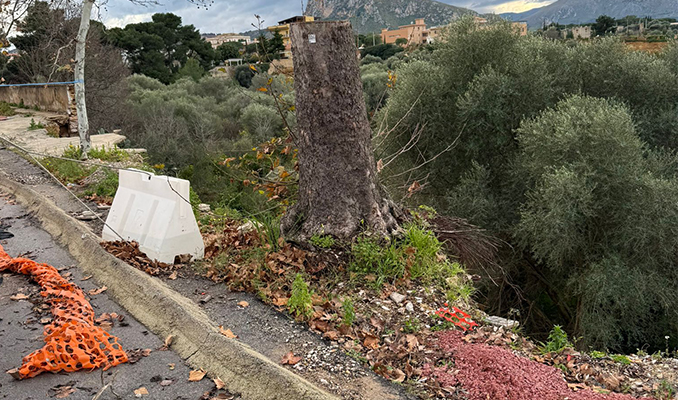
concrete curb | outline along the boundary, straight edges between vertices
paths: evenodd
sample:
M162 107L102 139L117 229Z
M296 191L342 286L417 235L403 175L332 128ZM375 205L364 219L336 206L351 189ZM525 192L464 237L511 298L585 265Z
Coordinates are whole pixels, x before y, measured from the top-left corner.
M30 188L9 179L4 173L0 173L0 189L9 193L41 222L44 229L69 250L84 272L91 275L102 285L108 286L107 293L122 307L154 333L162 338L175 335L171 348L195 368L203 368L211 376L220 378L225 382L229 390L240 393L247 400L289 399L294 400L323 400L338 399L299 376L279 366L241 342L227 338L219 333L217 326L194 302L171 289L163 282L140 271L116 258L101 248L99 239L85 225L71 217L45 197Z

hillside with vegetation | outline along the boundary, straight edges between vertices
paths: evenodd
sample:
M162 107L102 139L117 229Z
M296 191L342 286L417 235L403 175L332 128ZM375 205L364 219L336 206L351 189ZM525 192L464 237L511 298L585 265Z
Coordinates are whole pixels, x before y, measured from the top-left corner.
M475 15L475 11L431 0L326 0L322 1L310 1L306 13L323 19L336 20L350 20L354 29L359 33L380 32L382 28L396 28L402 25L407 25L413 22L415 18L424 18L428 26L446 25L451 21L457 20L464 15Z
M512 21L527 21L529 28L538 28L544 25L548 25L554 22L561 24L574 24L593 23L599 15L608 15L614 18L620 18L630 15L641 17L664 18L678 18L678 4L672 0L559 0L546 6L521 13L509 13L500 15Z

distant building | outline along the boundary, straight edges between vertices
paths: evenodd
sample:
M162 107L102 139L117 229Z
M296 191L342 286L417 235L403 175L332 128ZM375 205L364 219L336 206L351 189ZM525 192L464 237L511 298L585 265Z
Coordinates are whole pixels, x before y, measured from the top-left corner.
M527 22L521 21L517 22L512 22L511 25L520 36L526 36L528 33L528 27ZM475 23L481 27L490 25L489 21L485 18L475 16L474 19Z
M527 22L520 21L518 22L512 22L512 26L520 35L521 36L527 36L528 32L528 27Z
M444 31L445 27L441 27L437 26L436 27L432 27L428 29L428 34L427 41L430 45L430 43L434 43L440 37L441 37Z
M575 39L590 39L592 36L592 30L591 26L578 26L572 28L572 32L574 40Z
M266 28L273 33L277 32L281 34L283 38L283 43L285 48L283 54L283 59L291 59L292 57L291 49L290 28L290 24L294 23L303 22L312 22L316 19L312 16L296 16L278 22L278 26L273 26Z
M223 34L219 34L217 35L204 37L205 40L210 43L212 47L216 49L218 47L223 43L232 42L239 42L245 45L252 43L252 39L248 36L244 36L233 33L227 33Z
M403 39L403 45L421 44L425 44L429 42L428 39L429 32L427 29L425 22L423 18L417 18L412 24L400 26L394 30L382 29L381 35L383 44L396 44L396 42L402 42L398 39Z

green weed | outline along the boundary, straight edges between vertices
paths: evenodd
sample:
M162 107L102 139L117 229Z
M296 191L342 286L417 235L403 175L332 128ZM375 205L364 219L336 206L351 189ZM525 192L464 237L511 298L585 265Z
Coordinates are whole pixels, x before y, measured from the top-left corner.
M128 160L130 157L129 153L125 151L114 146L110 148L105 148L107 147L103 146L99 148L92 148L88 153L88 157L99 159L103 161L110 162L119 162Z
M595 351L595 350L590 352L590 356L595 359L598 359L606 357L607 355L606 353L599 351Z
M36 123L34 119L32 117L30 123L28 130L30 131L39 129L43 129L46 127L40 122Z
M407 277L418 280L427 285L434 286L445 292L449 301L468 300L474 292L473 287L466 282L464 270L460 264L450 262L442 256L442 245L431 231L420 225L410 224L405 227L405 233L402 238L397 239L382 247L373 239L363 236L359 237L353 245L351 253L352 257L349 266L351 271L360 275L375 274L375 285L380 286L385 282L394 282L398 279Z
M266 241L273 252L278 251L280 248L281 237L280 222L280 217L265 213L257 217L254 224L260 237Z
M568 340L567 333L563 330L561 326L555 325L551 331L549 335L546 343L542 345L540 349L543 354L552 353L556 353L560 352L564 349L569 347L573 347L572 343Z
M346 355L361 363L367 363L368 361L361 353L353 349L350 349L346 351Z
M670 400L675 398L676 392L675 388L666 380L662 380L659 385L659 388L656 390L654 392L655 397L660 400Z
M420 329L420 321L416 318L410 318L406 320L405 321L403 327L403 332L408 333L415 333L419 331Z
M342 322L345 326L350 326L354 323L356 318L354 306L352 301L350 297L344 300L342 304L343 317Z
M311 318L313 314L313 309L311 295L309 291L307 283L304 280L301 274L297 274L293 283L291 296L288 302L288 306L290 310L290 313L294 314L297 319L303 319L307 320Z
M54 158L47 158L43 161L43 165L58 178L65 183L75 183L90 175L94 169L85 167L81 164L71 161Z
M333 237L326 235L320 235L316 234L311 237L309 241L312 245L316 247L325 249L333 247L335 243L335 241Z
M119 176L117 172L106 169L102 169L105 175L103 179L102 179L87 190L85 192L86 195L90 195L95 194L100 197L114 197L117 191L118 186L119 182Z
M2 101L0 101L0 116L11 116L15 115L15 111L14 110L9 103Z
M624 365L630 365L631 363L630 359L627 356L623 355L612 355L611 358L613 361Z

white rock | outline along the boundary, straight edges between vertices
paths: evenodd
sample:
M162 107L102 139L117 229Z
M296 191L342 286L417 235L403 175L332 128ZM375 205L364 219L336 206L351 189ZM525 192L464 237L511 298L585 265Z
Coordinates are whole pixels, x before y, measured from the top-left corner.
M396 292L392 292L389 297L395 302L398 304L402 303L406 298L406 296L398 293Z
M237 228L239 233L246 233L255 230L260 224L256 222L252 221L247 221L246 223L242 225Z
M414 307L412 303L408 301L405 307L406 310L411 313L414 312Z
M209 204L202 203L198 205L198 210L201 212L210 212L211 210L211 208Z
M498 327L510 328L517 327L519 326L519 322L514 320L511 320L504 318L496 316L489 316L484 319L484 322L493 326Z

